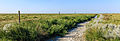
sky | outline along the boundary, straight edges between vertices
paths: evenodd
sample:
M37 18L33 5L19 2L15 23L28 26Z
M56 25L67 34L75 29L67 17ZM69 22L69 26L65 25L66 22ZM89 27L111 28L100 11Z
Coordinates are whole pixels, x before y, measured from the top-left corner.
M19 10L23 13L58 13L60 11L62 13L76 13L74 12L79 13L120 13L120 0L0 0L0 13L17 13L18 9Z

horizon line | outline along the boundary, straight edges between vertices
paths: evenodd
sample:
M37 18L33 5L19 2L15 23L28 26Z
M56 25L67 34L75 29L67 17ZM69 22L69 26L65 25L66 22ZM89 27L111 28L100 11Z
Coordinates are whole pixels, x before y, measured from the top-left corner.
M120 14L120 13L60 13L63 14ZM20 13L23 14L60 14L58 13ZM1 14L19 14L17 13L0 13Z

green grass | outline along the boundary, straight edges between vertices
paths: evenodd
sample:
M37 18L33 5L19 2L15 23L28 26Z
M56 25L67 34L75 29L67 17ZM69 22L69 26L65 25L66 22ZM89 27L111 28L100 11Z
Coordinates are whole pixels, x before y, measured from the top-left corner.
M120 41L120 38L118 32L119 34L119 29L120 31L118 24L119 26L120 22L119 19L120 21L119 17L120 19L120 14L103 14L104 18L100 20L103 20L100 22L97 23L99 24L87 24L90 26L87 26L88 28L86 32L85 31L86 40L89 41ZM94 23L92 22L91 22L89 23ZM106 24L107 24L107 25L106 26Z
M76 27L76 24L79 23L84 22L89 20L95 16L94 14L90 15L92 14L84 15L86 14L70 14L66 15L68 14L64 15L43 15L35 14L37 15L32 14L34 15L30 14L32 15L21 15L21 16L24 20L19 24L16 22L9 22L11 23L12 25L8 28L6 29L8 30L4 30L2 29L4 26L4 25L9 23L8 21L8 23L3 24L3 26L0 26L1 30L0 28L0 34L1 32L0 37L1 40L5 40L20 41L43 41L51 37L56 36L63 36L67 33L68 29L70 29ZM30 19L30 20L23 21L26 19ZM13 16L16 17L16 16L17 15ZM23 18L24 16L25 18L25 19ZM13 20L15 20L14 18Z
M97 27L92 27L94 28L89 28L86 32L86 40L89 41L120 41L120 38L118 37L111 37L107 38L104 36L106 32L105 30L104 32L104 30Z

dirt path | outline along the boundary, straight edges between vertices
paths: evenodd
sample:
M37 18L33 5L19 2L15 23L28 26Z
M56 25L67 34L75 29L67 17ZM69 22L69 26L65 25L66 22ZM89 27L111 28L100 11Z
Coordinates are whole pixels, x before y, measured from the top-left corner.
M82 23L78 24L77 28L74 29L70 32L68 32L70 33L61 38L58 38L57 41L85 41L84 36L83 35L86 30L85 26L84 25L89 22L84 22L86 23Z
M98 25L98 22L102 21L103 20L100 20L104 18L102 14L100 14L99 18L94 19L94 23L95 21Z
M83 22L85 23L81 23L77 25L77 28L73 29L69 32L68 33L68 34L63 37L57 37L54 39L48 40L51 41L85 41L85 38L84 33L86 30L86 29L85 25L90 22ZM97 18L97 17L98 16L94 17Z

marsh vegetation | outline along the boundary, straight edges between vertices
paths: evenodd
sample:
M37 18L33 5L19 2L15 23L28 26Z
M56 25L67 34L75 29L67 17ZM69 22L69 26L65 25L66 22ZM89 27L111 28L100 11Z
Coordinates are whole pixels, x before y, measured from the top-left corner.
M93 21L91 21L91 23L90 23L87 25L86 25L88 29L87 28L86 35L86 40L89 41L120 41L120 27L119 23L120 25L119 17L120 19L120 14L101 14L101 15L98 19L94 19ZM99 21L94 21L95 20L97 20ZM101 19L99 19L99 18L100 18Z
M42 14L44 15L40 14L23 14L19 17L21 17L21 23L19 24L17 20L18 20L18 15L16 14L1 14L0 17L0 23L1 21L0 26L0 40L3 41L44 41L49 38L51 37L58 36L64 36L68 31L68 29L75 28L77 23L79 23L84 22L89 20L95 16L95 14L63 14L59 15L55 14Z

